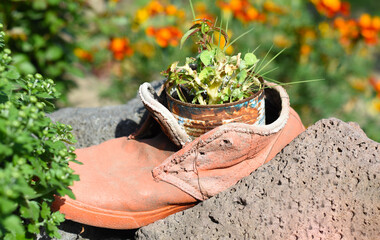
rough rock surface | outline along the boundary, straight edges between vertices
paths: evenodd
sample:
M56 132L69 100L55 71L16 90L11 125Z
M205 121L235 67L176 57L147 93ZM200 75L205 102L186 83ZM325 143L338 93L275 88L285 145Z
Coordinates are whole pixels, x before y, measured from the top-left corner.
M355 123L348 124L336 119L327 119L318 122L309 128L279 153L275 158L229 189L208 200L201 203L190 209L170 216L138 230L136 234L136 239L380 239L380 144L367 138L363 131Z

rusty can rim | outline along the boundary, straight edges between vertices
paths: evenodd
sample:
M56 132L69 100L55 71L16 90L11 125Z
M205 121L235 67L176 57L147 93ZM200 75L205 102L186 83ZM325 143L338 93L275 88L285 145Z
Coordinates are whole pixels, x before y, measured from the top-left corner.
M222 107L231 106L242 103L246 102L263 94L264 90L265 87L263 87L260 90L249 97L241 100L229 103L218 104L202 105L200 104L186 103L174 98L168 92L166 87L165 89L166 95L169 99L177 104L182 105L188 107L207 108L218 108ZM264 86L264 81L262 77L258 77L262 85Z

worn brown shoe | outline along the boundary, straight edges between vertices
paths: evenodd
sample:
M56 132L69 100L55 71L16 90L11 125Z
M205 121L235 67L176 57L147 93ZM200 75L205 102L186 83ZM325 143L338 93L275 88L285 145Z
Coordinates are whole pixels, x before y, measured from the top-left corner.
M242 123L231 123L218 127L191 141L182 133L173 133L177 127L175 122L166 121L170 116L155 112L160 110L160 104L156 104L154 94L149 90L149 86L145 84L145 89L140 89L143 101L146 106L155 116L169 137L161 133L151 139L139 140L132 140L125 137L110 140L98 145L76 151L79 160L83 165L72 163L71 166L80 177L80 181L74 183L73 190L76 200L65 197L57 197L52 209L58 210L66 215L67 219L90 225L107 228L122 229L131 229L143 226L174 213L193 206L198 202L209 198L233 185L240 180L271 159L283 148L305 129L296 112L290 108L288 96L283 88L279 86L274 86L265 90L266 98L266 114L267 124L263 126L254 126Z

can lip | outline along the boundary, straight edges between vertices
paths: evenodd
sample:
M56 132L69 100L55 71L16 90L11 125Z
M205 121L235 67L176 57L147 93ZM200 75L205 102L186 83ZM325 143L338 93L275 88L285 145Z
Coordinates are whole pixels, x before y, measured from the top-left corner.
M188 107L199 108L218 108L232 106L246 102L251 100L261 95L263 95L264 89L264 87L263 86L259 91L255 93L251 96L247 98L237 101L229 103L217 104L203 105L199 104L195 104L183 102L173 97L168 93L167 89L165 89L166 95L168 99L169 100L176 103L176 104ZM258 78L262 84L264 86L264 81L262 77L258 77Z

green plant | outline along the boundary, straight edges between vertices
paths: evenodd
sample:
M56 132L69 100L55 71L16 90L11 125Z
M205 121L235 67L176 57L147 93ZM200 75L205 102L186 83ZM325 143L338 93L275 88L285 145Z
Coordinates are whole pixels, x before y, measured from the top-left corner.
M76 59L73 53L76 43L76 33L79 26L83 23L82 19L83 13L83 0L67 0L63 1L55 0L39 0L31 1L9 0L0 2L0 18L4 26L4 30L7 34L6 42L8 47L12 50L14 65L21 74L31 74L40 73L44 76L55 79L57 90L62 94L59 100L62 104L66 102L66 95L68 90L75 85L68 74L80 76L81 72L73 63Z
M195 34L199 40L196 43L198 47L198 54L196 58L186 58L186 62L184 66L178 66L178 62L173 63L163 74L167 78L166 85L170 93L173 88L181 101L202 104L218 104L237 101L248 97L259 91L263 87L257 74L261 71L255 71L259 61L253 52L248 52L242 58L241 53L234 56L228 56L225 51L233 42L229 43L227 33L219 27L215 27L210 20L203 19L193 25L188 32L185 33L181 41L181 46L186 39ZM213 43L214 35L215 32L219 32L219 37L224 36L225 41L225 45L223 49Z
M69 125L54 123L45 115L45 111L50 111L55 106L50 102L59 96L53 80L43 78L41 74L22 76L12 64L11 50L4 48L4 32L0 30L0 172L0 239L33 239L43 226L50 237L60 237L57 230L57 225L64 221L64 216L58 212L51 213L50 204L54 199L54 194L67 195L74 197L68 186L72 185L74 180L78 180L78 176L73 174L73 170L69 168L68 163L75 160L74 146L67 148L65 143L71 144L75 141Z

